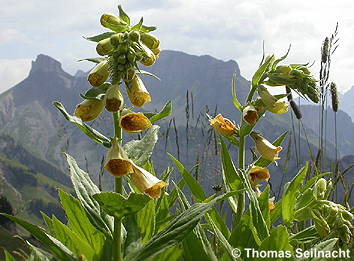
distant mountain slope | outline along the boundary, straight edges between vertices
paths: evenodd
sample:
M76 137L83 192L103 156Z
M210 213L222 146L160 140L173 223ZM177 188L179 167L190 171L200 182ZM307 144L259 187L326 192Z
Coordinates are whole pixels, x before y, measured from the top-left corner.
M354 86L352 86L349 90L342 95L340 95L340 103L339 107L348 114L352 118L350 119L354 119Z

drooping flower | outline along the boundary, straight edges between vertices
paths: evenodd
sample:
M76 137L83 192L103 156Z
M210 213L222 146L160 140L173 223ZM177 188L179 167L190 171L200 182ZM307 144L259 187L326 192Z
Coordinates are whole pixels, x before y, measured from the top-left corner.
M243 110L243 119L246 123L250 125L254 125L257 121L259 117L258 118L258 113L256 108L252 105L247 105Z
M214 119L210 119L209 122L210 124L216 131L225 136L231 136L237 133L237 129L236 125L229 120L230 119L225 118L220 114L218 114Z
M137 133L141 131L145 130L151 127L152 125L149 119L142 113L138 113L132 112L128 110L124 110L126 111L123 111L120 119L120 127L125 131L129 133Z
M273 112L271 113L282 114L288 112L289 105L286 101L282 100L279 100L276 102L268 108L268 111Z
M251 180L256 182L257 179L263 181L268 181L270 177L270 175L269 171L265 168L256 166L254 166L249 170L248 174L250 175Z
M122 95L118 86L119 85L113 85L111 86L110 86L106 93L105 98L105 107L107 111L112 112L116 112L122 109L124 104L124 100L123 95Z
M104 165L104 167L108 172L114 176L120 177L124 175L129 174L134 172L133 165L132 161L130 160L129 159L123 149L118 143L116 139L114 139L113 138L111 147L107 153L106 158Z
M282 149L281 145L276 147L267 140L265 139L260 135L256 133L251 133L251 137L254 139L256 146L257 150L261 155L262 157L271 161L275 161L279 159L280 159L279 154L279 153Z
M102 61L93 68L90 72L88 76L88 80L91 85L95 87L97 87L103 84L108 78L110 73L109 70L109 64L107 60L103 60L105 61Z
M160 180L155 176L144 169L134 164L133 165L134 171L131 175L131 179L134 185L142 192L148 195L152 198L159 198L161 194L161 190L165 187L169 185L163 181Z
M151 98L150 95L141 79L136 74L132 81L128 82L126 82L126 88L129 99L134 106L139 107L143 106L146 102L151 102Z
M104 100L93 100L85 99L85 100L76 106L75 110L73 115L79 117L83 122L91 121L97 118L104 108L105 104Z

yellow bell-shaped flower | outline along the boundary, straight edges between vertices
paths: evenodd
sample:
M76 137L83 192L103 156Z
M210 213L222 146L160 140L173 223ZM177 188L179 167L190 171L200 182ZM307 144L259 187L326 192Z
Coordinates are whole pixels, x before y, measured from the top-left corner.
M229 120L230 119L225 118L220 114L218 114L214 119L210 119L209 122L210 124L216 131L225 136L231 136L237 133L237 129L236 125Z
M123 149L118 143L116 139L114 139L113 138L111 147L107 153L104 165L104 167L108 172L114 176L120 177L127 174L133 173L134 170L132 161L130 160L129 159Z
M146 102L151 102L151 98L150 95L141 79L136 75L131 82L126 82L126 88L129 99L134 106L139 107L143 106Z
M84 122L91 121L97 118L104 108L105 104L104 100L93 100L85 99L85 100L76 106L75 110L73 115L78 117Z
M264 139L261 135L255 133L251 133L251 137L254 139L256 146L257 150L261 155L262 157L271 161L275 161L279 159L280 159L279 154L279 153L282 149L282 147L281 146L277 146L277 147L271 144L268 140Z
M141 131L145 130L151 127L152 125L149 119L142 113L138 113L132 112L128 110L124 110L120 118L120 122L119 123L121 128L125 131L129 133L137 133Z

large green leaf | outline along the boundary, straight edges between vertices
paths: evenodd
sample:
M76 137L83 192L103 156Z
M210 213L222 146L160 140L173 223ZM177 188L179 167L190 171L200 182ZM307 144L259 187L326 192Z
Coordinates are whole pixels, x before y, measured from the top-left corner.
M142 209L149 202L150 198L144 194L132 193L131 192L127 198L122 195L118 193L110 192L103 192L105 193L96 194L93 196L98 202L104 211L110 215L119 218L121 218L125 216L134 214Z
M137 223L141 233L143 242L147 242L152 236L154 234L155 228L155 204L154 200L150 200L141 211L138 212L137 217Z
M290 245L289 240L289 235L287 230L284 226L280 225L279 225L272 230L269 237L263 240L262 243L259 248L258 251L271 251L275 252L276 251L279 256L276 256L268 257L268 260L277 260L281 261L291 257L293 252L293 247Z
M89 61L94 63L97 64L107 59L103 57L94 57L92 58L86 58L78 60L78 62L85 61Z
M204 191L202 187L199 183L184 167L179 161L170 154L168 152L168 155L176 166L186 183L189 187L193 195L198 202L201 202L206 199L206 197Z
M57 240L49 235L41 228L26 221L16 217L6 214L1 214L16 223L22 227L30 233L45 246L60 260L67 261L72 261L76 260L75 256L74 255L70 250Z
M157 121L162 119L171 115L172 111L172 101L168 101L164 106L160 112L156 113L144 113L145 116L148 117L151 123L157 122Z
M105 94L108 89L111 85L110 83L105 83L97 87L93 87L88 90L85 94L80 94L80 96L84 99L99 100L103 100L105 96Z
M124 149L129 159L133 160L137 165L142 166L146 164L150 158L152 154L153 150L158 139L158 131L160 127L156 125L153 125L148 131L144 137L140 140L134 140L127 143L123 146Z
M292 243L292 245L303 244L310 243L319 238L319 235L314 225L311 226L306 228L295 234L290 236L290 240Z
M93 198L93 195L100 193L99 189L93 182L90 178L88 174L80 168L74 158L68 154L64 153L66 157L68 165L68 171L76 194L79 200L89 214L89 218L94 225L104 233L110 237L113 230L113 218L109 216L101 211L99 203Z
M240 191L236 191L234 192L228 193L220 196L214 199L207 203L197 203L193 205L188 209L184 211L172 220L167 227L158 233L153 236L147 243L140 248L126 256L124 260L134 261L141 260L145 260L152 257L157 254L179 243L193 230L200 220L217 202L237 193L240 193Z
M183 250L177 246L176 246L168 249L149 259L147 260L150 261L176 261L180 260L181 255L182 257ZM205 260L204 258L203 260Z
M125 13L121 6L122 5L118 5L119 14L119 18L123 20L129 27L130 25L130 20L129 16Z
M299 189L307 172L308 167L308 163L306 163L306 164L298 173L293 179L290 183L288 183L282 197L282 218L284 223L288 226L292 225L295 216L295 212L296 198L299 192Z
M64 116L68 121L73 123L80 128L80 130L84 133L92 140L107 147L110 147L110 140L102 134L97 131L86 124L79 118L75 116L68 114L64 107L61 103L57 102L53 102L53 104Z
M307 249L307 250L312 252L316 251L317 252L322 251L326 252L327 251L333 252L332 251L337 248L335 247L338 240L338 238L334 238L323 241L310 248L312 249ZM319 255L318 257L306 258L308 257L298 258L297 261L305 260L308 261L322 261L325 259ZM350 258L350 256L348 256L348 261ZM345 260L347 259L343 259L341 260Z
M98 42L104 39L108 38L114 34L116 33L114 32L104 32L106 33L101 33L101 34L90 37L83 37L87 40L95 42Z
M84 208L80 203L80 201L63 191L59 189L58 192L60 199L61 205L63 206L68 222L68 224L71 230L79 235L83 240L87 241L90 246L94 249L96 253L100 253L103 249L105 241L105 237L103 233L102 233L93 225L92 225Z

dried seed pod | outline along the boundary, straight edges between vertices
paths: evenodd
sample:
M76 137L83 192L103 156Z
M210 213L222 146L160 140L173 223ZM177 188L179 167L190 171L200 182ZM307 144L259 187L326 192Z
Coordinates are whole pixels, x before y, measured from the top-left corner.
M107 111L112 112L116 112L122 109L124 104L124 98L118 86L119 85L113 85L111 86L110 86L106 93L105 98L105 107Z
M337 112L338 111L339 101L337 89L336 84L333 82L331 82L330 89L331 94L332 108L334 112Z
M151 98L150 95L141 79L136 75L131 82L126 82L126 88L128 96L131 102L134 106L139 107L143 106L146 102L151 102Z
M111 43L111 41L109 37L98 42L97 47L96 45L96 50L98 54L102 56L106 55L112 51L114 47L113 46Z
M91 100L85 99L85 100L76 106L75 110L73 115L79 117L83 122L91 121L97 118L104 108L105 104L104 100Z
M114 140L113 138L111 147L107 153L106 158L104 165L104 167L108 172L114 176L116 176L120 177L127 174L132 173L134 172L133 168L133 164L131 160L130 161L123 149L118 143L115 138Z
M95 66L91 71L88 76L88 80L91 85L95 87L97 87L103 84L108 78L110 73L109 70L109 64L107 60L104 60Z
M290 105L297 119L301 119L302 117L301 111L300 110L294 100L290 100Z

